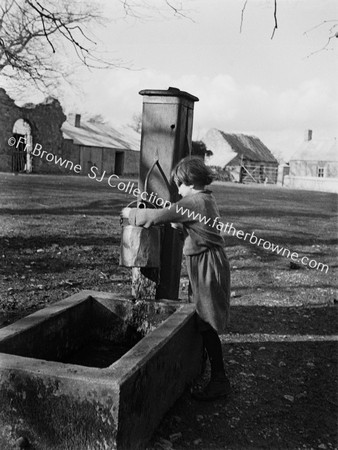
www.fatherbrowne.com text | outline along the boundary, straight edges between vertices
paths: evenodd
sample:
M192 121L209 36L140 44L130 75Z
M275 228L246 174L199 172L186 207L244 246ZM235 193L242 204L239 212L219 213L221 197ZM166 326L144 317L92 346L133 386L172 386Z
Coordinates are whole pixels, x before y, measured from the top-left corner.
M328 272L329 266L313 259L311 260L306 256L300 257L299 252L292 252L288 249L280 246L258 237L252 231L251 233L236 229L233 225L233 223L225 223L221 222L219 217L212 219L190 210L176 204L176 212L185 215L195 221L197 220L202 223L214 228L223 234L227 234L235 236L239 239L246 241L253 245L262 246L265 250L269 250L273 253L289 258L294 262L300 262L304 265L317 270Z

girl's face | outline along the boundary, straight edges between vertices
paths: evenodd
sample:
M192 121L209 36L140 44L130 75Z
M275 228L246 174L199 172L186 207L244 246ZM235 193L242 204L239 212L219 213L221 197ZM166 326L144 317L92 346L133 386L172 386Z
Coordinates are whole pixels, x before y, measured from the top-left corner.
M193 187L193 185L186 185L183 183L178 186L178 193L183 197L184 197L192 193Z
M174 180L178 189L178 192L181 197L185 197L188 195L193 194L199 191L204 189L204 187L201 187L197 188L193 185L187 185L178 180L177 176L176 178L175 176Z

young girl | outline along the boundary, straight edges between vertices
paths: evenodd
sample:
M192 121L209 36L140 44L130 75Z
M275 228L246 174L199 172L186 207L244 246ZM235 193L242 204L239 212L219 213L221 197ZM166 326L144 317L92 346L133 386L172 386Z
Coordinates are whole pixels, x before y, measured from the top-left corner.
M224 241L216 227L219 211L214 197L211 192L204 188L213 181L213 175L210 169L206 166L201 158L195 157L187 157L179 162L173 171L173 177L182 199L167 209L139 209L123 208L121 216L129 219L129 224L146 227L170 222L182 224L185 237L183 252L186 258L187 269L192 293L192 297L196 307L198 327L202 335L203 341L211 364L211 379L204 390L193 393L194 398L200 400L211 400L227 396L230 392L230 383L225 374L221 344L218 334L225 332L229 319L230 279L230 273L229 264L223 248Z

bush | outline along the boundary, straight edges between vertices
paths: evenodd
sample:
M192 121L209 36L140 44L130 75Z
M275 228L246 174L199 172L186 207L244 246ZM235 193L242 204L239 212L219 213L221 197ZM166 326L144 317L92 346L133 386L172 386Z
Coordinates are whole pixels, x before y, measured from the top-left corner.
M215 176L215 181L232 181L232 178L230 172L228 168L223 168L219 166L209 166L212 170Z

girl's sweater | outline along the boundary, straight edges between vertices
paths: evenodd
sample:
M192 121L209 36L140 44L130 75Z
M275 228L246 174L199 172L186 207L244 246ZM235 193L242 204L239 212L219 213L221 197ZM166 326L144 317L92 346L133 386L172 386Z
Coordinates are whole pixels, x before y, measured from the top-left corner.
M129 220L130 225L141 226L147 228L153 225L158 225L171 222L182 223L185 236L185 240L183 252L186 256L202 253L212 247L222 247L224 243L223 239L216 227L219 214L215 199L211 191L203 190L185 197L176 203L172 204L170 208L158 209L142 209L134 208L130 211Z

